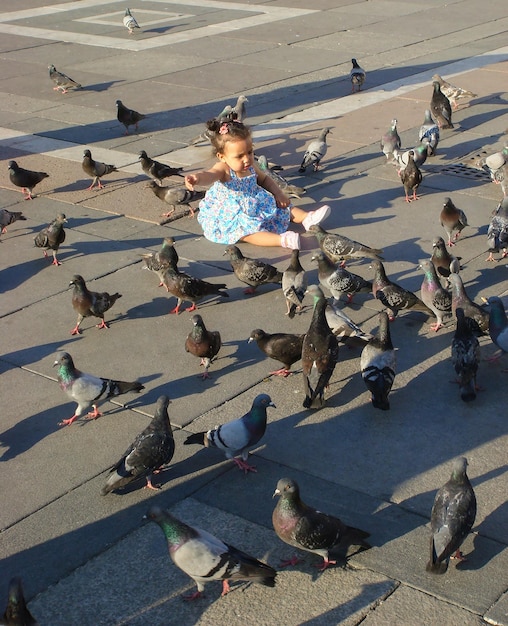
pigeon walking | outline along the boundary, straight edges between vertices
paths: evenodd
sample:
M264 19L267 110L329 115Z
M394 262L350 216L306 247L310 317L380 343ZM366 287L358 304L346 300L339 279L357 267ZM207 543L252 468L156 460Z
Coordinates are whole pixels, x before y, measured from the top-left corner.
M296 310L300 310L307 287L307 277L305 271L301 265L299 258L299 250L292 250L290 263L287 269L283 272L282 281L282 287L287 306L287 314L290 319L294 318Z
M14 577L9 581L7 604L5 611L2 618L0 618L0 624L3 626L36 626L39 624L29 611L24 595L21 578Z
M34 245L39 248L43 248L43 253L45 258L48 258L47 250L52 250L53 259L52 264L56 266L61 265L61 263L57 258L57 253L60 246L65 240L66 236L64 225L68 221L65 214L61 213L56 216L56 217L49 225L41 230L34 238Z
M138 123L147 117L143 114L142 114L123 105L121 100L116 100L117 112L117 118L119 122L125 126L126 130L124 134L127 135L129 134L128 126L134 125L137 132L138 129Z
M142 150L139 154L139 159L144 173L160 185L162 184L162 179L171 177L172 176L177 176L184 177L182 173L183 169L182 167L173 167L154 160L147 155L146 151Z
M133 34L135 29L139 29L140 27L136 20L131 13L130 9L128 7L125 11L125 14L123 20L123 24L128 30L129 34Z
M156 181L150 181L147 186L152 189L153 193L163 202L167 204L171 207L171 210L162 214L162 217L169 218L174 212L177 205L186 205L189 209L190 217L193 218L195 213L193 208L189 203L196 198L199 192L189 190L184 187L159 186Z
M448 246L452 247L455 243L460 235L462 230L468 225L467 218L463 210L457 208L449 197L444 198L444 204L440 214L440 222L446 232L448 239ZM452 235L455 230L455 234L452 240Z
M441 286L435 267L431 261L424 261L420 264L424 272L424 277L421 288L421 299L426 306L431 309L436 317L436 323L430 325L431 330L436 332L444 326L443 321L444 314L451 314L452 302L451 294Z
M453 461L451 478L438 491L435 498L431 514L430 559L426 566L427 571L436 574L443 574L447 571L450 558L464 559L460 551L460 547L471 530L476 517L476 499L474 491L466 472L467 460L464 456Z
M255 341L259 349L268 357L276 360L282 363L284 367L275 371L270 372L270 375L286 377L291 374L291 366L295 363L301 360L304 334L278 333L270 334L261 329L256 329L251 332L248 342Z
M452 111L450 102L446 96L441 92L439 81L433 81L433 92L430 103L430 110L438 124L439 128L443 129L454 128L452 121Z
M54 82L56 86L52 89L56 91L61 91L62 94L66 94L70 90L79 90L82 86L78 83L65 74L57 70L54 65L49 65L48 67L50 79Z
M440 137L439 125L433 120L430 110L425 110L425 114L424 121L420 127L419 131L418 140L427 146L427 156L434 156L436 152Z
M366 72L359 65L356 59L351 59L352 64L352 68L350 72L350 79L352 86L352 92L353 94L357 87L360 92L363 84L364 84L366 77Z
M21 188L23 193L25 194L25 200L29 200L33 199L32 193L35 186L50 175L45 172L38 172L25 169L21 167L12 159L8 164L9 176L11 183L16 186Z
M162 274L162 281L168 293L177 298L177 305L168 313L173 314L179 314L181 305L183 301L189 301L193 304L185 310L189 312L193 311L197 309L196 303L205 297L215 295L223 297L229 297L229 294L224 290L227 286L223 284L210 283L180 271L175 267L171 266Z
M438 82L440 86L442 92L449 100L454 109L458 109L458 105L457 101L461 99L478 97L476 96L478 95L469 90L466 90L460 87L456 87L447 81L442 78L439 74L432 75L432 80Z
M299 549L307 551L322 557L323 562L317 566L320 571L324 571L328 566L336 564L337 560L331 560L330 555L334 552L346 552L351 545L359 546L361 550L370 549L370 545L365 539L371 535L360 529L348 526L338 518L319 511L306 504L301 500L299 487L296 481L289 478L282 478L278 482L272 497L280 497L272 515L272 521L275 532L280 539L289 545ZM280 566L294 565L300 561L296 556L291 559L283 562Z
M501 151L483 157L475 162L475 166L489 174L492 180L496 184L501 184L503 191L503 195L506 196L506 173L508 162L508 144L503 147Z
M392 343L389 325L388 315L384 312L380 312L379 317L379 328L377 333L362 350L360 362L360 367L363 380L371 394L371 402L374 407L383 410L389 410L390 406L388 397L391 391L395 377L396 359L396 353Z
M238 279L250 287L243 292L246 294L253 294L256 288L263 284L272 283L281 283L283 274L273 266L260 260L247 257L244 256L238 247L234 245L230 245L225 250L224 255L229 255L230 261L233 271Z
M135 439L116 464L111 468L109 477L100 494L104 495L121 488L138 479L146 478L146 487L153 490L157 490L161 487L152 483L153 475L162 469L165 465L169 464L174 455L175 445L172 431L168 414L168 405L170 401L167 396L163 395L158 398L154 417L150 423Z
M232 107L231 112L231 118L239 122L243 122L246 117L247 113L246 108L246 104L248 101L247 96L243 95L238 96L236 104Z
M306 168L312 166L314 171L318 170L321 161L327 153L327 147L326 136L331 132L331 128L325 127L320 133L318 138L310 142L307 147L300 167L298 172L302 173L306 171Z
M421 143L414 148L402 152L399 150L394 148L393 155L393 164L399 167L398 171L399 175L408 166L410 153L412 153L413 161L418 168L425 163L428 155L428 145L425 143Z
M395 149L400 150L401 146L401 140L397 130L397 119L392 119L390 127L388 130L381 138L380 147L382 151L385 155L388 161L393 160L393 153Z
M267 420L267 407L276 408L269 395L261 394L255 398L249 411L241 417L230 422L216 427L205 432L199 432L191 435L184 441L184 445L198 444L207 447L215 447L222 451L226 457L234 462L238 468L246 473L257 470L248 463L249 449L255 446L261 439L265 433Z
M431 260L439 277L445 279L447 287L450 284L449 277L451 273L459 273L460 269L460 264L457 258L450 254L442 237L435 237L432 244L433 250Z
M489 313L482 307L471 300L465 290L463 282L459 274L451 273L449 279L451 285L452 301L452 315L456 317L456 312L458 308L462 309L466 318L466 322L471 330L477 335L482 335L489 331Z
M349 346L359 346L364 347L373 336L368 333L366 333L334 303L329 301L325 310L325 314L327 322L333 334L337 337L338 341L344 343Z
M88 419L95 419L103 415L98 410L98 401L130 392L139 392L145 387L139 381L127 382L98 377L76 369L72 357L66 352L58 352L53 366L58 366L58 381L62 390L66 392L69 398L77 403L73 416L60 422L60 426L71 425L90 405L94 410L84 417Z
M333 263L325 254L321 253L312 257L311 261L317 260L318 264L318 277L321 285L330 291L334 299L339 300L342 294L346 294L347 298L347 303L350 304L353 300L354 295L358 293L369 293L372 289L372 283L364 279L360 276L347 270L345 267L339 266Z
M277 573L274 569L212 535L206 531L186 524L175 517L168 511L152 506L149 510L145 518L158 524L161 528L167 540L170 556L174 564L191 578L197 584L197 591L189 596L184 596L186 600L194 600L201 597L205 584L213 580L222 581L222 597L230 591L229 580L253 582L274 588Z
M26 221L27 219L22 212L16 212L10 211L6 209L0 209L0 220L1 234L7 233L7 227L17 221Z
M156 273L160 279L159 287L164 286L164 275L169 268L177 268L179 258L174 246L175 241L173 237L168 237L163 240L162 246L159 251L155 253L149 253L141 255L145 264L145 268Z
M78 275L74 275L68 286L73 286L72 303L73 308L78 314L76 326L71 331L71 335L77 335L81 333L80 325L85 317L94 316L100 318L102 322L96 327L100 329L109 328L109 324L105 320L105 314L114 304L118 298L123 297L118 293L110 294L107 292L97 292L89 291L82 276Z
M91 151L87 149L84 152L84 157L82 163L82 167L85 173L93 179L92 184L87 188L91 191L97 183L98 189L102 189L104 187L102 184L100 179L104 176L119 170L113 165L107 164L93 160Z
M476 379L480 358L481 359L479 341L466 322L463 310L459 307L456 311L456 318L457 322L456 329L452 342L451 351L452 363L457 377L457 381L460 387L460 393L461 399L465 402L469 402L475 399L478 388L476 384Z
M316 236L320 248L329 259L335 263L343 262L347 259L354 258L366 258L378 259L383 257L379 256L383 253L383 249L375 249L350 239L344 235L326 232L320 225L313 225L307 230Z
M422 174L414 160L414 151L410 150L408 156L408 162L405 168L399 172L405 193L405 200L407 203L419 199L416 193L422 181ZM412 191L412 197L409 197L411 193Z
M200 365L204 366L203 379L209 378L208 370L212 361L217 355L222 345L220 331L208 331L200 315L194 315L191 319L193 326L192 330L187 337L185 343L185 350L195 356L200 358Z
M499 252L500 247L502 250L502 258L506 258L508 255L508 198L504 198L498 206L491 218L488 229L487 236L489 255L485 261L494 262L493 252Z

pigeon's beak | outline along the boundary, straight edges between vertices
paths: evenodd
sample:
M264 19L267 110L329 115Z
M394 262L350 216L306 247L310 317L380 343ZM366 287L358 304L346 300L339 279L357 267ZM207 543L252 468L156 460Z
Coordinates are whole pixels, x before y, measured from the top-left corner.
M268 406L272 406L270 407L276 408L276 406L271 400L268 405Z
M483 303L488 304L488 299L482 296L481 295L481 299Z
M249 336L248 343L250 343L255 340L251 337L250 338Z
M272 498L276 497L277 496L281 495L281 494L280 490L276 488L272 496Z
M223 253L223 257L224 256L227 254L227 250L226 249Z
M58 359L57 361L56 359L53 364L53 367L57 366L59 363Z

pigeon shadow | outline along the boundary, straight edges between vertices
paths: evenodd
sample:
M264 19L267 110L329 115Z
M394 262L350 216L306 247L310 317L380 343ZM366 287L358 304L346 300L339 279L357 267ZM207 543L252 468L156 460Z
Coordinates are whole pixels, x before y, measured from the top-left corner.
M114 80L82 86L81 91L86 91L101 92L106 91L116 84L119 83L124 83L125 81L123 78L118 80Z

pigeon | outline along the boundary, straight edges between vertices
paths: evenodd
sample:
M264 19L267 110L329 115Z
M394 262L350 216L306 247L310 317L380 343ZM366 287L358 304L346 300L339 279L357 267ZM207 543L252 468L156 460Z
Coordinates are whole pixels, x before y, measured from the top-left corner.
M489 331L489 313L482 307L473 302L468 296L466 292L460 275L455 273L450 273L449 280L451 285L452 301L452 315L456 317L456 312L458 308L462 309L469 327L475 335L482 335Z
M453 247L462 230L468 225L466 214L461 209L457 208L449 197L445 197L443 208L440 214L440 222L446 232L448 239L448 246ZM454 236L452 241L453 231L457 231Z
M390 321L394 320L400 310L413 310L422 311L430 315L434 314L414 293L390 281L387 277L383 264L378 260L373 260L370 266L374 269L375 275L372 292L375 299L380 300L384 306L388 308L390 312Z
M502 189L504 199L508 196L508 165L505 165L497 170L491 174L491 178L495 184L500 184Z
M326 319L331 330L338 340L349 345L360 345L363 347L373 336L366 333L356 324L334 303L328 301L325 311ZM309 288L309 293L312 293Z
M190 213L190 218L194 217L194 210L189 203L196 197L199 192L189 190L184 187L159 186L156 181L151 181L147 185L159 199L172 207L170 211L162 214L162 217L168 218L174 213L176 205L187 205Z
M393 153L395 149L400 150L401 146L401 140L399 135L397 131L397 119L392 119L390 127L388 130L381 138L380 147L382 151L385 155L388 161L393 160Z
M168 511L152 506L149 510L145 518L159 524L167 540L170 556L174 564L193 579L197 586L197 591L189 596L184 596L186 600L194 600L201 597L205 584L213 580L221 580L223 586L221 596L225 596L230 590L229 580L253 582L274 588L277 572L272 568L234 547L224 542L206 531L186 524L175 517Z
M442 237L437 237L433 239L433 251L431 261L433 264L439 277L445 278L447 287L450 283L448 279L451 273L459 273L460 269L460 264L457 258L450 254Z
M270 372L270 375L286 377L291 374L291 366L301 359L304 334L276 333L270 334L261 329L256 329L251 332L248 342L256 342L259 349L268 357L276 360L282 363L284 367L275 371Z
M81 333L80 325L85 317L94 316L102 319L101 323L96 327L100 329L109 328L109 324L104 319L106 313L115 303L118 298L123 297L118 293L110 294L106 292L101 293L97 292L89 291L82 276L78 275L74 275L68 286L73 286L72 303L73 308L78 314L76 326L71 331L70 335L77 335Z
M428 308L432 310L436 317L436 323L430 325L431 330L436 332L444 326L443 321L444 314L451 314L452 298L450 293L441 286L435 267L431 261L422 261L421 266L424 272L424 277L421 288L421 298L423 302Z
M327 149L326 136L331 132L331 128L325 127L320 133L318 138L310 142L307 147L300 167L298 171L301 173L305 172L307 167L312 166L314 171L318 170L321 161L327 153Z
M224 452L226 458L233 461L239 469L245 472L256 471L255 467L250 465L247 461L249 454L249 449L255 446L262 438L266 430L267 412L268 407L276 408L269 395L261 394L255 398L249 411L242 417L204 432L194 433L186 438L184 445L198 444L207 447L215 447Z
M139 381L127 382L97 377L91 374L79 371L75 367L72 357L66 352L58 352L53 366L58 366L58 381L62 390L66 392L70 399L78 403L72 418L62 420L58 425L63 426L72 424L90 405L94 410L84 417L88 419L95 419L103 415L96 409L100 400L118 396L128 392L139 392L145 387Z
M440 137L439 125L433 120L430 110L426 109L425 114L424 121L420 127L418 137L419 141L427 146L427 156L434 156L436 152Z
M113 165L106 164L92 159L91 151L87 149L84 152L84 157L82 163L82 168L86 174L93 178L93 183L87 188L91 191L97 183L98 189L102 189L104 187L102 184L100 178L113 172L118 172L117 168Z
M7 227L17 221L25 221L28 219L20 212L16 212L10 211L6 209L0 209L0 220L1 234L7 233Z
M200 365L204 366L203 379L209 378L208 370L211 363L218 353L222 345L219 331L208 331L201 316L196 314L191 319L194 327L187 337L185 343L185 348L186 352L190 353L200 358Z
M351 61L353 66L350 72L350 78L352 86L352 92L353 94L358 86L358 91L361 91L362 85L364 84L366 77L366 72L361 68L357 62L357 60L353 58Z
M317 566L320 571L324 571L328 566L336 564L336 560L330 560L330 553L336 551L346 551L352 545L358 546L363 550L372 547L365 541L370 534L362 530L346 525L338 518L319 511L306 504L301 500L299 487L296 481L289 478L283 478L278 481L273 497L280 497L272 515L272 521L275 532L281 540L289 545L315 554L323 558L323 562ZM294 557L290 560L282 562L281 566L293 565L299 562L298 558Z
M29 610L24 596L21 578L17 577L13 577L9 583L7 605L3 616L0 620L1 626L37 626L38 623Z
M502 181L497 179L498 172L504 169L508 161L508 145L505 145L501 151L483 157L475 162L476 167L485 171L490 174L492 181L499 183Z
M229 294L222 290L226 289L226 284L217 284L208 282L181 272L175 266L170 266L163 274L162 281L167 291L177 298L177 305L168 313L173 314L179 314L181 305L183 301L189 301L193 304L185 310L189 312L197 309L196 303L205 297L211 295L217 295L223 297L229 297Z
M125 126L126 130L124 134L127 135L129 134L128 126L134 125L137 132L138 129L138 123L146 117L145 115L140 113L125 106L123 104L121 100L116 100L117 112L117 118L119 122Z
M489 251L489 255L485 261L495 261L493 255L494 252L499 252L499 249L502 248L502 258L508 257L508 198L504 198L498 206L491 218L487 234L487 239Z
M312 225L308 231L316 236L319 246L326 256L332 261L336 263L351 258L368 258L379 259L384 250L372 248L350 239L346 236L327 232L320 225Z
M161 248L158 252L154 253L143 254L142 257L145 264L143 267L158 274L160 280L159 287L164 286L163 278L166 271L170 268L177 268L179 258L174 246L174 237L168 237L163 240Z
M400 170L399 174L404 187L405 195L405 200L407 203L419 199L416 192L422 181L422 174L414 160L414 152L411 150L408 155L408 163L404 169ZM409 195L412 191L412 196L410 199Z
M146 151L142 150L139 154L139 159L144 173L160 185L162 184L162 179L174 176L178 176L182 177L185 176L181 173L183 169L182 167L173 167L159 162L147 156Z
M239 122L243 122L246 117L246 108L245 104L248 100L245 95L238 96L236 104L232 107L231 114L231 118Z
M35 186L45 178L49 177L49 174L42 172L36 172L19 167L15 160L11 160L8 164L9 176L11 183L18 187L22 187L22 191L25 195L25 200L29 200L33 199L32 192Z
M437 122L440 129L454 128L452 121L452 111L450 102L446 96L441 92L439 81L433 81L433 92L430 103L430 110Z
M425 163L428 153L427 144L421 142L417 147L401 152L397 148L393 152L393 164L399 167L398 171L399 175L407 166L409 162L409 156L412 151L413 155L413 159L415 164L418 168Z
M474 523L476 515L476 499L473 488L466 473L467 460L464 456L453 461L451 478L437 492L432 509L431 520L430 559L426 567L427 571L436 574L443 574L447 571L450 558L464 559L459 549L461 545L469 533Z
M477 94L459 87L457 87L445 80L440 76L441 75L436 74L432 76L432 80L438 82L440 86L442 92L449 100L454 109L458 109L458 105L457 101L461 99L477 97Z
M350 272L344 267L338 266L334 263L323 253L320 253L311 257L311 261L317 260L318 264L318 277L321 285L330 291L335 300L339 300L342 294L346 294L348 304L352 303L355 293L371 292L372 288L372 283L367 281L357 274Z
M473 401L476 397L476 393L478 388L476 384L476 377L479 363L481 356L479 342L466 321L463 310L459 306L456 310L457 325L451 348L452 363L458 378L461 399L465 402Z
M133 17L129 8L125 9L125 14L123 20L123 25L128 29L129 33L129 34L133 34L135 29L140 27L137 22L135 18Z
M225 249L224 255L229 255L231 266L237 278L242 282L250 286L243 292L246 294L253 294L256 288L263 284L270 283L281 283L283 274L273 266L260 260L245 257L237 246L231 245Z
M68 221L65 214L59 213L53 221L46 227L41 230L34 238L34 245L39 248L44 248L43 253L46 258L48 257L47 250L52 250L53 259L52 264L56 266L62 265L61 263L57 258L57 253L60 246L65 240L66 234L64 228L64 224Z
M327 302L320 288L315 285L309 287L309 292L313 294L314 300L314 307L313 316L308 330L304 338L302 348L302 369L305 397L303 408L320 408L324 406L324 390L329 386L329 382L335 368L339 353L339 347L337 338L332 332L327 322L325 312Z
M396 360L396 352L393 346L390 332L388 315L384 312L379 312L379 327L377 335L372 338L362 351L360 361L360 365L362 377L367 387L371 394L371 402L374 407L383 410L390 410L390 405L388 397L392 388L395 376Z
M165 465L169 464L174 454L175 444L168 414L168 405L170 401L167 396L163 395L158 398L154 417L150 423L135 439L116 464L111 468L109 477L101 492L103 496L140 478L146 477L146 487L153 490L161 489L152 483L153 474L158 472Z
M52 89L56 91L61 91L62 94L66 94L70 90L78 90L82 88L81 84L78 83L65 74L60 72L56 69L54 65L49 65L48 67L50 79L54 82L56 86Z
M497 356L489 360L496 360L504 353L508 352L508 321L503 303L500 298L496 296L488 297L488 303L490 307L489 322L488 330L492 341L502 352Z
M269 166L267 159L265 155L259 155L256 160L260 170L270 177L285 194L289 197L299 198L306 193L306 189L302 187L299 187L290 183L282 176Z
M299 258L299 250L292 250L290 263L287 269L283 272L282 279L282 287L287 306L287 314L290 319L294 318L296 310L300 310L307 287L307 277L305 271L301 265Z

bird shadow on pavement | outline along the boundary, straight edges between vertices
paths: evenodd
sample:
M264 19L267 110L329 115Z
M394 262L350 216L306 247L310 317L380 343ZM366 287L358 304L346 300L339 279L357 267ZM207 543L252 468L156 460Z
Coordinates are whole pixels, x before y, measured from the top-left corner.
M36 258L18 264L15 269L11 267L0 270L0 293L5 293L15 289L31 278L39 272L52 267L50 262L53 258L45 259L39 252Z
M21 367L25 367L29 365L33 368L36 369L35 363L42 361L58 351L62 350L62 344L67 343L67 339L59 341L44 344L40 344L8 353L4 354L0 357L2 362L8 363L12 369Z
M117 83L121 83L125 82L124 78L119 80L114 80L97 83L89 85L84 85L80 91L88 91L99 92L106 91Z

